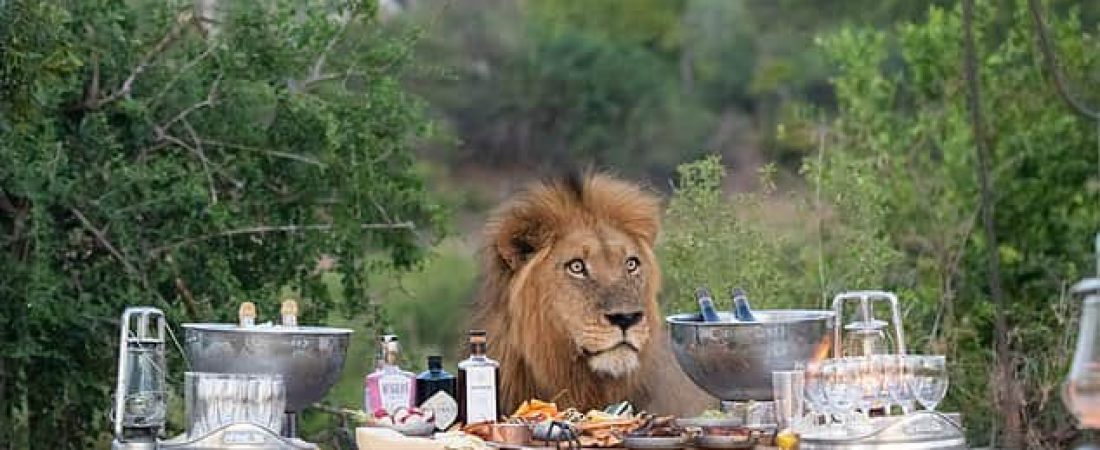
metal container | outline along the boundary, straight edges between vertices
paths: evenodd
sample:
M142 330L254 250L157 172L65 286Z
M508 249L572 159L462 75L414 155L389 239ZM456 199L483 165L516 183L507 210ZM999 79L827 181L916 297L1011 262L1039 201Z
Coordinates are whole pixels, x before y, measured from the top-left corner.
M803 436L798 444L800 450L962 450L967 450L964 430L961 425L961 417L957 414L946 414L929 411L921 411L902 416L897 416L874 418L871 430L861 435L838 437L823 437Z
M242 374L266 374L281 375L286 389L286 412L297 412L322 398L338 379L344 364L351 330L325 327L293 327L271 326L241 327L231 324L203 324L182 324L185 331L185 349L192 371L199 372Z
M824 310L754 310L755 322L735 322L730 313L719 313L721 322L703 322L697 313L671 315L667 318L673 350L680 367L701 388L722 401L772 400L771 372L779 370L791 370L811 360L825 358L832 347L832 333L835 322L835 313Z

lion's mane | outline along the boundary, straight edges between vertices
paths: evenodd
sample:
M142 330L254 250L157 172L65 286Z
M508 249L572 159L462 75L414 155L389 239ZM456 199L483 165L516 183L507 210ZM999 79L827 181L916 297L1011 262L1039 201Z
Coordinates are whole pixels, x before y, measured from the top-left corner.
M710 398L697 389L680 371L672 356L657 299L660 287L660 269L652 250L660 228L660 200L638 186L604 174L587 173L556 180L534 183L495 210L485 227L480 257L481 288L474 304L473 326L489 331L489 355L500 362L502 404L506 413L528 398L548 399L562 392L560 403L584 410L603 407L610 403L625 400L657 412L670 413L698 412ZM613 378L591 371L570 340L568 325L532 303L537 295L536 288L545 289L557 267L545 257L560 236L579 227L596 228L608 225L634 239L641 246L640 257L649 272L644 301L645 317L651 331L647 344L639 349L639 367L627 375Z

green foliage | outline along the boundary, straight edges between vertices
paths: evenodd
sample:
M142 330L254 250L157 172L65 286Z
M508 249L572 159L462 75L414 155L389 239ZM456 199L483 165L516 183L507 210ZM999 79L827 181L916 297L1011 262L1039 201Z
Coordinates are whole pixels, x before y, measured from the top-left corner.
M1052 437L1069 423L1056 394L1071 353L1074 301L1067 298L1066 286L1091 270L1091 241L1100 218L1097 208L1097 165L1095 125L1077 119L1056 95L1034 52L1034 36L1025 2L1017 1L1007 31L996 33L994 7L980 2L977 21L983 102L992 141L998 248L990 250L980 229L973 140L963 92L960 12L933 8L925 21L898 26L896 41L883 32L848 29L823 41L823 50L842 72L834 79L842 113L834 125L845 158L863 167L855 171L889 181L881 192L886 209L884 219L893 247L904 253L906 270L897 274L900 286L912 292L905 321L909 326L932 336L910 334L916 350L946 351L952 364L952 388L944 407L962 411L974 444L986 441L993 417L989 378L993 335L985 259L992 250L1000 253L1010 326L1009 338L1019 382L1024 385L1024 416L1031 448L1057 448L1067 444ZM1063 71L1075 76L1097 70L1099 42L1073 19L1051 18ZM889 53L896 51L904 58L901 70L884 70ZM1092 104L1100 97L1093 88L1082 92Z
M454 161L504 165L564 165L582 161L617 167L630 174L665 174L692 149L704 146L708 129L714 122L713 114L679 93L677 68L665 50L680 38L670 34L679 29L679 2L562 2L525 2L505 7L480 3L456 10L422 11L431 22L428 36L419 49L424 64L442 64L455 70L456 77L419 77L411 84L450 120L463 145L458 155L441 155Z
M692 293L697 286L709 286L720 298L729 299L731 289L736 286L744 287L756 308L824 308L833 295L848 290L869 289L890 285L887 278L899 256L885 236L882 227L884 213L880 193L882 186L849 165L828 163L823 170L808 165L807 178L824 193L822 203L806 202L784 223L778 221L767 194L735 194L728 199L721 190L724 169L716 156L680 166L680 178L666 213L664 237L658 248L666 279L667 309L675 312L696 309ZM769 173L765 171L763 184L767 187Z
M373 22L374 2L231 2L214 27L194 17L193 2L99 0L75 2L0 1L0 285L0 432L0 441L13 448L87 448L103 444L113 386L118 315L126 305L152 305L164 309L171 321L233 321L238 301L256 301L263 321L272 318L285 288L301 297L302 323L316 323L334 313L363 313L370 293L369 275L418 268L430 240L441 234L441 209L429 198L409 150L410 139L428 130L420 105L395 79L409 59L407 39L382 36ZM330 270L342 275L341 298L335 298L321 279ZM178 383L184 369L174 351L170 375ZM367 314L365 327L376 327L376 314ZM336 259L334 267L322 263L327 255Z
M530 2L528 10L534 23L544 24L556 35L583 33L603 41L615 42L658 50L676 50L684 30L680 25L681 17L689 2L685 0L638 0L627 2L612 0L558 0L554 1Z
M1096 125L1079 119L1060 99L1040 67L1025 1L1017 1L1007 19L988 3L979 3L977 19L983 103L992 137L998 248L990 248L979 228L977 180L970 120L964 101L961 48L961 21L958 9L931 8L923 21L899 24L892 32L848 27L821 39L821 50L838 72L833 81L840 111L835 120L824 122L819 114L796 113L780 127L780 138L799 140L804 147L819 149L804 159L802 174L808 188L803 208L785 223L776 223L777 211L755 212L768 207L767 197L725 196L721 190L722 169L716 158L685 165L669 208L661 251L673 310L694 310L690 291L699 283L726 291L732 283L748 287L750 296L761 306L809 306L840 291L856 288L885 288L901 294L909 347L916 352L945 352L950 362L952 386L942 409L962 412L972 445L986 444L998 412L992 410L993 307L989 301L986 259L992 250L1000 254L1008 306L1009 337L1017 380L1023 387L1023 412L1029 448L1064 448L1073 437L1072 424L1058 398L1073 349L1078 301L1067 296L1067 285L1093 271L1091 242L1100 219ZM1073 79L1097 71L1100 43L1071 15L1050 17L1062 69ZM1086 103L1100 104L1100 92L1085 82L1076 84Z

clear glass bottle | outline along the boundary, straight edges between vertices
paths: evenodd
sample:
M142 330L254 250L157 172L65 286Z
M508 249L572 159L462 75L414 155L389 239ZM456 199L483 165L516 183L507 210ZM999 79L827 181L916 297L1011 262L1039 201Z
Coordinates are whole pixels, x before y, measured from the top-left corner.
M380 368L366 377L366 411L372 414L382 410L391 415L400 408L409 408L414 406L416 375L411 372L403 370L398 366L400 346L396 335L387 335L382 337L383 362Z
M458 364L459 421L465 424L496 421L501 410L500 406L499 385L499 362L486 357L487 343L486 331L482 330L470 330L469 335L469 346L470 356Z
M435 422L437 430L446 430L456 421L458 414L458 406L456 393L457 389L457 380L455 376L442 369L442 356L428 356L428 369L417 376L416 386L416 403L421 410L432 412L435 418Z

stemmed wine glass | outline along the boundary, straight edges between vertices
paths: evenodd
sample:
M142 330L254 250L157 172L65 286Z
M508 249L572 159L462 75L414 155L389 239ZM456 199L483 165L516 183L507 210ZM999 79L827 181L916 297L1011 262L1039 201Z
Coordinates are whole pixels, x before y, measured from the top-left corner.
M908 379L909 386L916 400L927 410L933 411L945 396L948 386L948 377L945 356L941 355L910 355L906 368L910 375Z
M822 370L823 363L819 361L811 361L806 364L804 370L804 380L805 398L809 405L809 414L812 418L812 421L816 422L819 415L827 413L827 402L824 391L824 382Z
M912 403L914 399L913 393L910 386L911 373L906 370L907 364L911 357L906 355L883 355L884 386L888 395L887 407L889 411L890 403L897 404L901 409L903 414L908 414L912 411L913 407Z
M860 405L859 406L862 410L865 418L869 418L871 409L883 403L884 381L884 372L881 355L873 355L855 358L855 362L857 369L859 385L861 389Z
M824 393L828 404L841 418L841 422L847 422L854 411L862 393L858 380L858 367L852 358L833 358L826 361L822 368L824 382Z

